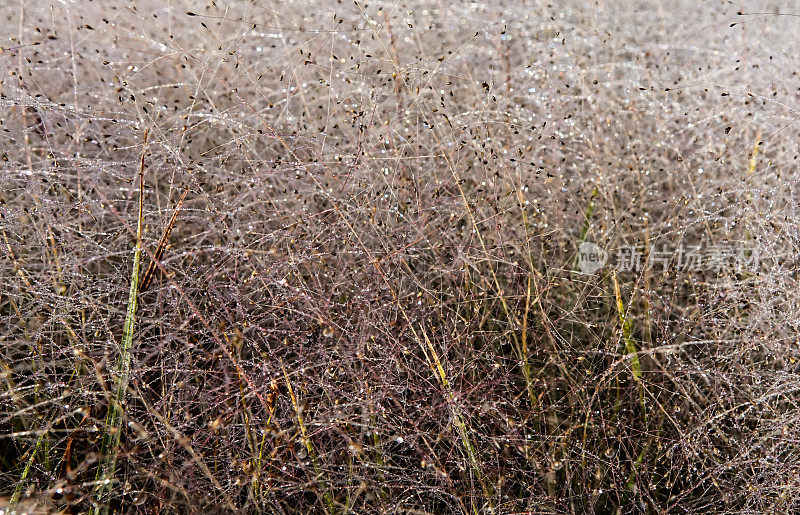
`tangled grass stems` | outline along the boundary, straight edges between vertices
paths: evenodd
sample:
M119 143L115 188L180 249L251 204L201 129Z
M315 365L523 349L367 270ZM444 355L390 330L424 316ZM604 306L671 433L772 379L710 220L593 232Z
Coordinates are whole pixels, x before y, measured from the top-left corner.
M476 513L494 508L497 513L796 512L798 311L797 274L797 87L792 65L799 17L737 15L729 4L564 1L352 3L213 2L185 7L147 0L130 5L97 0L89 3L28 2L0 7L0 18L15 26L0 43L0 111L0 367L0 498L55 511L90 512L98 503L97 455L114 429L107 410L123 406L114 472L101 509L155 513ZM632 247L646 259L666 243L707 250L709 246L748 247L782 259L743 273L669 266L607 273L617 248ZM127 390L116 405L117 352L131 288L131 230L137 217L144 220ZM574 249L587 240L612 258L599 274L575 273ZM142 127L150 127L143 210L136 208ZM764 13L787 7L764 1Z

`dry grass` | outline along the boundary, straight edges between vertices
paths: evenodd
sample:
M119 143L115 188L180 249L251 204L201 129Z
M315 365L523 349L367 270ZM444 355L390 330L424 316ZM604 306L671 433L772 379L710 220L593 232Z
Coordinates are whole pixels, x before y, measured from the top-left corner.
M25 2L0 5L0 371L0 495L19 510L86 511L293 513L545 513L794 512L800 494L798 380L800 302L797 285L798 216L796 36L800 22L795 4L758 1L738 15L736 5L650 2L309 2L96 2ZM664 244L756 250L763 262L742 270L668 266L630 272L609 266L589 276L577 273L577 248L586 241L607 250L613 263L623 245L655 257ZM97 503L97 478L109 479L107 495ZM140 242L142 281L131 250Z

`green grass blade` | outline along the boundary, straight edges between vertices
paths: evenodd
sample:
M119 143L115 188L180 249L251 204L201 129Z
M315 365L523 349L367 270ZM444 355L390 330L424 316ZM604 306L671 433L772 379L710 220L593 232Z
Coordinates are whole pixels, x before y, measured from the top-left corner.
M16 486L9 502L8 508L9 512L13 513L18 503L25 485L25 482L31 467L47 432L43 431L37 440L34 446L31 450L31 454L27 462L19 481Z
M138 299L138 288L142 246L141 244L143 213L143 176L145 151L143 150L139 172L140 186L136 241L134 251L134 260L131 275L129 295L119 359L116 370L114 391L109 401L109 406L101 449L101 462L97 472L98 492L93 513L106 512L115 473L116 463L122 428L123 408L124 397L127 390L129 377L132 345ZM147 130L143 136L145 146L147 139Z

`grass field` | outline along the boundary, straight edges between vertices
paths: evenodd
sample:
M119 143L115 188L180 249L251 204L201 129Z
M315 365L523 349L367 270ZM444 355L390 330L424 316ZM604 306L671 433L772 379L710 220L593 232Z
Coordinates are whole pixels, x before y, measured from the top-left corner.
M180 1L0 2L0 513L796 513L800 508L800 295L798 271L800 171L798 161L800 3L788 2L526 1Z

